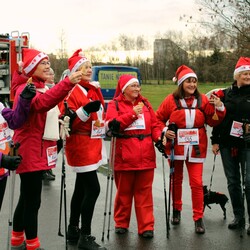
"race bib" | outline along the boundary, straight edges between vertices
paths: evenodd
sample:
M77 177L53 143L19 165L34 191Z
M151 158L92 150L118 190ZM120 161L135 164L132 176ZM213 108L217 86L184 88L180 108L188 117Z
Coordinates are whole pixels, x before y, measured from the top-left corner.
M230 133L231 136L238 137L242 137L243 135L243 123L235 121L233 121Z
M53 147L48 147L46 151L47 151L47 154L48 166L55 165L57 160L57 146L51 146Z
M95 121L92 121L91 137L92 139L103 138L105 137L105 128L103 120L102 122L98 120Z
M11 131L8 126L7 122L5 120L2 116L1 114L0 117L0 144L7 142L9 142L11 139Z
M178 129L177 132L177 139L178 145L199 145L199 136L197 127L192 129Z
M138 119L136 120L130 125L125 129L123 130L134 130L141 129L145 129L145 123L144 114L139 114L138 117Z

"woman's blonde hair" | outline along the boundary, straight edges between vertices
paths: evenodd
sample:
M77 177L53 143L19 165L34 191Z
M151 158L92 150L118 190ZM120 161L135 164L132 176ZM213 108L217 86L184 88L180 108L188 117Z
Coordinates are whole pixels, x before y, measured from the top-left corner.
M241 71L237 73L234 74L234 80L238 81L237 80L239 79L240 75L245 73L246 72L250 70L244 70L246 71Z

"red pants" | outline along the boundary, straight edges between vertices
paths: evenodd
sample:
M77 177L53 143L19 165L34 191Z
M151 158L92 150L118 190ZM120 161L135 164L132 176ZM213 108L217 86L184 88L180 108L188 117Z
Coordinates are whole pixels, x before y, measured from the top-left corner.
M203 217L203 202L204 198L203 193L203 183L202 179L203 167L203 163L196 163L185 161L186 164L189 177L189 184L191 188L192 205L193 213L193 220L195 221ZM172 193L173 205L174 209L176 209L180 211L182 210L182 191L183 173L183 169L184 161L180 160L175 160L174 163L174 187Z
M154 230L153 200L152 193L152 186L154 175L154 168L149 170L127 171L115 171L115 181L117 189L114 207L114 213L115 227L128 228L130 223L132 203L134 199L135 210L138 228L138 233L141 234L147 230Z

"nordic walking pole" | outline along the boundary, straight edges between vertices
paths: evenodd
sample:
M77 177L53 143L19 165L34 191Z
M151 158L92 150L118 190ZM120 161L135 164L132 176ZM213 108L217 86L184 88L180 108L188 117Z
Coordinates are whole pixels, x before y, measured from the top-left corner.
M109 127L109 129L106 134L107 137L111 137L110 145L109 160L108 166L107 181L107 185L105 201L104 212L104 218L102 236L102 241L104 241L104 237L106 221L108 197L109 193L109 184L111 179L111 184L109 204L109 212L108 229L107 238L109 239L110 224L111 214L112 203L113 183L114 176L113 174L114 168L115 152L116 138L118 135L120 124L116 119L111 120L108 125Z
M167 238L169 238L170 224L170 208L171 206L170 207L171 201L171 184L172 186L172 191L174 191L173 188L174 184L173 183L174 175L173 177L174 173L174 140L173 138L171 144L171 148L170 165L169 182L169 191L168 206L167 223ZM173 196L174 198L174 194L173 192Z
M107 179L106 194L105 200L104 213L103 229L102 234L102 239L100 240L104 241L105 226L106 222L107 207L108 197L109 188L110 178L110 163L108 164ZM111 151L111 146L110 149Z
M104 214L103 228L102 235L102 241L104 241L104 237L106 224L107 208L108 204L109 188L109 187L111 176L112 166L111 168L112 163L113 145L113 137L111 137L110 146L109 162L108 165L107 178L106 195L105 199Z
M64 209L65 229L65 248L66 250L68 249L67 238L67 211L66 192L66 180L65 161L65 155L66 137L70 136L69 135L69 127L70 117L67 115L69 114L67 102L65 100L64 102L65 110L65 114L62 122L62 119L61 122L61 128L60 135L63 142L62 153L62 168L61 183L60 202L59 222L58 235L63 237L64 236L61 232L61 227L62 207L62 200L64 200Z
M66 185L65 178L66 180L65 167L64 153L65 147L65 139L63 139L63 147L61 151L62 153L62 167L61 182L60 199L60 204L59 221L58 236L64 237L64 236L61 231L61 227L62 209L62 200L64 200L64 208L65 226L65 244L66 250L67 250L67 214L66 197Z
M162 163L163 177L164 193L165 211L166 227L166 232L169 232L168 231L168 216L167 213L168 215L167 200L166 184L166 179L165 181L166 177L165 170L165 165L164 160L165 162L165 157L163 153L162 156ZM167 233L167 237L168 235L168 233Z
M62 206L63 192L64 182L63 178L64 178L63 174L63 170L62 169L61 178L61 182L60 197L60 202L59 217L59 221L58 232L58 236L64 237L64 236L61 232L61 222L62 210ZM62 152L62 156L63 158L63 154ZM63 166L63 163L62 164Z
M108 228L107 239L109 239L110 227L111 216L112 200L113 187L114 173L114 167L115 153L116 141L116 137L113 136L111 140L112 148L112 152L111 157L112 155L111 162L111 183L110 196L109 211L108 224Z
M165 159L169 158L168 157L165 152L165 146L163 145L163 141L165 133L166 132L162 132L161 137L161 138L155 145L158 150L162 155L162 164L163 178L164 194L165 213L166 225L166 236L167 234L168 228L167 224L168 222L168 218L167 213L168 215L167 203L167 199L166 182L165 165Z
M63 179L64 180L63 183L64 199L64 213L65 217L64 215L65 221L65 248L66 250L68 249L67 240L67 210L66 193L66 180L65 163L65 159L64 161L65 153L65 149L66 137L63 141L63 151L62 149L63 155L62 153L63 161L63 166L64 166L62 171Z
M7 246L7 250L10 250L10 242L11 232L13 224L12 215L13 217L13 211L14 195L15 183L16 171L9 171L9 179L10 177L9 186L9 211L8 228L8 233ZM17 156L18 154L18 149L20 145L21 144L17 142L15 145L13 141L11 141L10 146L10 156Z
M245 201L245 189L246 173L246 158L245 158L243 166L241 170L242 172L242 195L243 205ZM243 218L243 219L240 225L241 232L240 235L241 239L243 236L243 232L245 228L245 214Z

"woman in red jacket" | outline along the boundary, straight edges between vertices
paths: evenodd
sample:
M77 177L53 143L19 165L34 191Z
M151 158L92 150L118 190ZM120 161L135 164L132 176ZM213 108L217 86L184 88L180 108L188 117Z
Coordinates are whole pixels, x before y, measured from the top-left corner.
M92 64L83 54L82 50L78 49L68 60L69 69L71 73L76 72L83 72L81 80L68 95L66 99L69 109L75 113L75 118L72 124L70 136L66 140L65 155L66 153L67 164L76 174L74 191L71 199L70 214L67 239L69 243L74 244L78 243L78 248L81 249L102 250L106 249L95 242L95 237L91 235L91 224L96 202L100 192L100 187L97 173L97 169L103 164L107 164L106 159L103 137L105 136L104 117L104 100L101 91L99 82L91 82L92 70ZM64 114L64 105L60 109ZM81 224L79 224L81 217Z
M225 116L225 109L223 104L220 99L214 96L209 100L204 94L200 94L197 87L198 78L192 69L184 65L177 68L175 79L178 85L177 89L174 93L167 96L161 104L156 112L156 116L161 127L164 132L167 139L166 152L171 160L170 151L174 146L174 159L172 158L174 163L173 186L173 216L171 223L175 225L180 223L182 204L182 192L183 170L184 161L187 167L192 196L193 212L193 219L195 223L195 232L199 234L205 233L205 229L203 221L203 184L202 180L203 164L206 158L207 150L207 137L205 124L212 126L218 125Z
M110 101L107 109L106 119L110 126L115 121L120 124L119 134L116 140L115 151L114 170L115 182L117 189L114 208L115 232L119 234L123 234L127 232L129 227L133 198L135 205L135 209L138 227L138 232L142 237L149 238L153 238L154 228L153 201L152 194L152 186L154 175L154 170L156 167L156 156L153 142L159 141L161 132L157 125L155 114L151 105L140 93L140 87L138 79L131 75L122 75L119 79L114 100Z
M57 156L56 141L59 137L59 133L56 129L58 126L58 114L56 109L52 109L62 100L81 78L82 72L77 72L71 75L59 83L51 89L45 88L45 82L48 76L50 65L48 56L42 52L32 49L23 49L23 72L26 76L31 77L36 89L36 95L32 100L28 119L21 128L15 130L13 140L20 143L19 153L22 157L22 161L16 172L20 175L20 194L18 203L14 213L13 224L13 228L11 242L12 249L41 250L39 239L37 235L38 221L38 213L41 201L42 179L42 171L55 167ZM26 83L16 86L15 98L13 107L16 108L17 102L20 94L25 87ZM56 131L52 136L46 132Z

